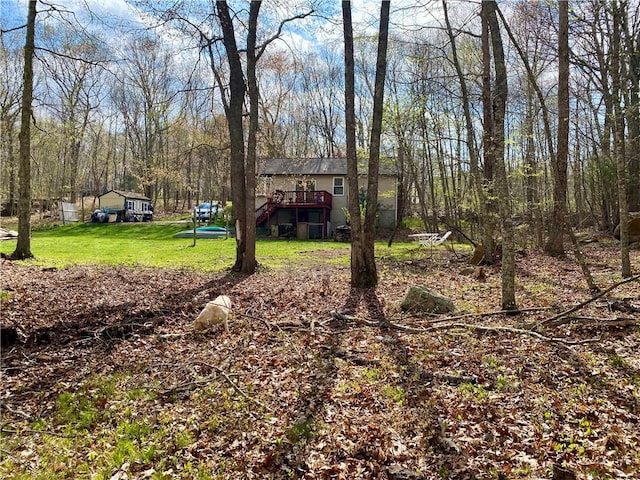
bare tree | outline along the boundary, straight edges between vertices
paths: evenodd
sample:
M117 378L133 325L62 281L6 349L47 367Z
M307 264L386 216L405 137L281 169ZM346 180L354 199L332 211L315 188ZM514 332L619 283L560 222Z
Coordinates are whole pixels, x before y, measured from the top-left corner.
M86 39L78 38L76 34L66 29L57 29L55 39L47 39L52 43L61 44L59 51L48 60L43 62L47 81L51 84L49 90L53 98L50 107L55 113L60 123L61 145L62 150L59 155L62 161L60 184L61 189L68 189L70 202L75 203L77 199L81 169L81 150L89 123L91 111L96 108L100 95L98 90L104 84L100 77L101 71L94 61L98 48L97 44Z
M171 103L175 95L175 89L171 82L172 72L171 56L160 44L159 38L147 33L146 36L132 40L126 47L127 62L121 74L120 80L113 89L114 100L124 120L129 148L132 154L128 167L129 173L143 187L145 195L155 201L167 170L164 164L166 160L165 144L170 124ZM165 206L170 197L167 192L163 192ZM126 184L122 187L131 187Z
M0 178L5 179L6 183L2 185L1 195L6 201L7 211L11 216L16 215L18 160L15 154L15 127L21 113L20 108L22 93L22 83L19 79L23 73L22 62L18 59L19 53L17 48L9 48L5 43L5 34L0 35L0 63L2 71L0 78L0 152L3 160L0 166Z
M33 257L30 240L31 232L31 127L33 92L33 62L35 47L35 27L37 11L37 0L29 0L24 53L23 89L21 105L21 127L19 137L19 170L18 174L19 182L18 207L18 238L16 247L11 257L17 259L24 259Z
M488 161L494 170L494 175L488 179L494 181L501 227L502 239L502 267L501 271L502 289L502 310L513 310L517 309L515 294L515 251L513 228L511 216L511 202L504 159L504 127L507 98L508 94L507 75L504 53L497 15L497 6L495 1L484 1L481 8L483 55L483 90L484 144L485 166ZM492 50L495 75L493 90L491 87L490 74L489 42Z
M628 229L629 219L627 191L627 183L625 127L625 116L623 102L624 91L623 80L625 76L625 67L621 60L622 54L622 38L623 26L626 22L627 1L613 0L611 4L613 28L611 62L612 84L612 99L615 119L614 124L614 151L617 167L617 181L618 191L620 246L622 269L622 278L628 278L632 276L629 252L629 233Z
M351 270L351 286L356 287L374 287L378 281L374 252L375 226L377 205L380 147L386 66L390 1L381 1L379 33L373 105L372 127L370 141L367 191L364 218L362 220L358 195L358 173L356 143L355 86L353 32L350 1L342 1L345 48L345 121L347 132L347 159L349 182L349 211L352 223Z

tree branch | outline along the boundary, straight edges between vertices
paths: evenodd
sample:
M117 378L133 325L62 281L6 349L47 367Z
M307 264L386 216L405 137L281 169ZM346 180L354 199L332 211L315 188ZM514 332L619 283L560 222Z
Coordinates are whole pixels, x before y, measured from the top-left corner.
M640 279L640 274L639 274L623 280L617 283L602 291L596 295L583 302L554 316L537 323L534 327L536 329L541 326L546 325L566 316L580 309L605 295L616 288L622 285L630 282L635 281Z

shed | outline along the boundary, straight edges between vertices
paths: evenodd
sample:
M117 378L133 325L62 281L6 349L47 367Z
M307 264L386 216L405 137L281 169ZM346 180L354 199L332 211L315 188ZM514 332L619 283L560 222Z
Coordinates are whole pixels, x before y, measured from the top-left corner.
M116 190L110 190L98 196L99 209L110 215L110 220L113 216L113 221L149 221L153 219L153 207L150 198L138 193Z

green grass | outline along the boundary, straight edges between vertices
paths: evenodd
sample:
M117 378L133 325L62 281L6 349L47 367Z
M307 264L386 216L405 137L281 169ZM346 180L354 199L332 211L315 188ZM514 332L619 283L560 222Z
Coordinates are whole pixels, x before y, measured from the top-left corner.
M230 266L234 262L236 245L235 239L198 239L195 248L191 238L172 238L173 234L188 228L183 224L80 224L33 231L30 250L35 257L27 262L37 265L63 267L85 264L122 265L190 269L202 271L218 271ZM258 240L257 245L257 256L260 263L270 267L281 267L296 256L311 256L315 249L345 248L345 244L327 241L322 242L308 241ZM8 254L13 252L16 242L13 240L0 243L0 252Z
M235 259L236 242L234 238L224 239L198 239L194 248L192 238L173 238L173 234L188 228L184 223L157 223L78 224L39 229L32 231L31 250L34 257L26 262L39 266L54 266L60 268L76 265L118 265L188 269L207 272L224 270L232 265ZM299 240L267 239L259 238L256 245L256 256L259 263L269 268L284 268L292 265L325 263L349 265L349 244L325 240ZM405 259L423 255L421 249L416 249L415 242L397 242L390 248L382 241L376 244L378 255ZM0 252L8 254L14 252L16 240L0 242Z

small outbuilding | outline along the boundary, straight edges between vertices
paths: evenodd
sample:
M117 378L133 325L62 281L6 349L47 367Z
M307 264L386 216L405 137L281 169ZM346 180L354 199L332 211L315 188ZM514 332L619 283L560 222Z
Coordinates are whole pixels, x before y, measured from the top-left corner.
M100 210L103 214L108 215L108 222L125 221L151 221L153 218L153 207L150 198L138 193L115 190L110 190L98 196L98 205Z

